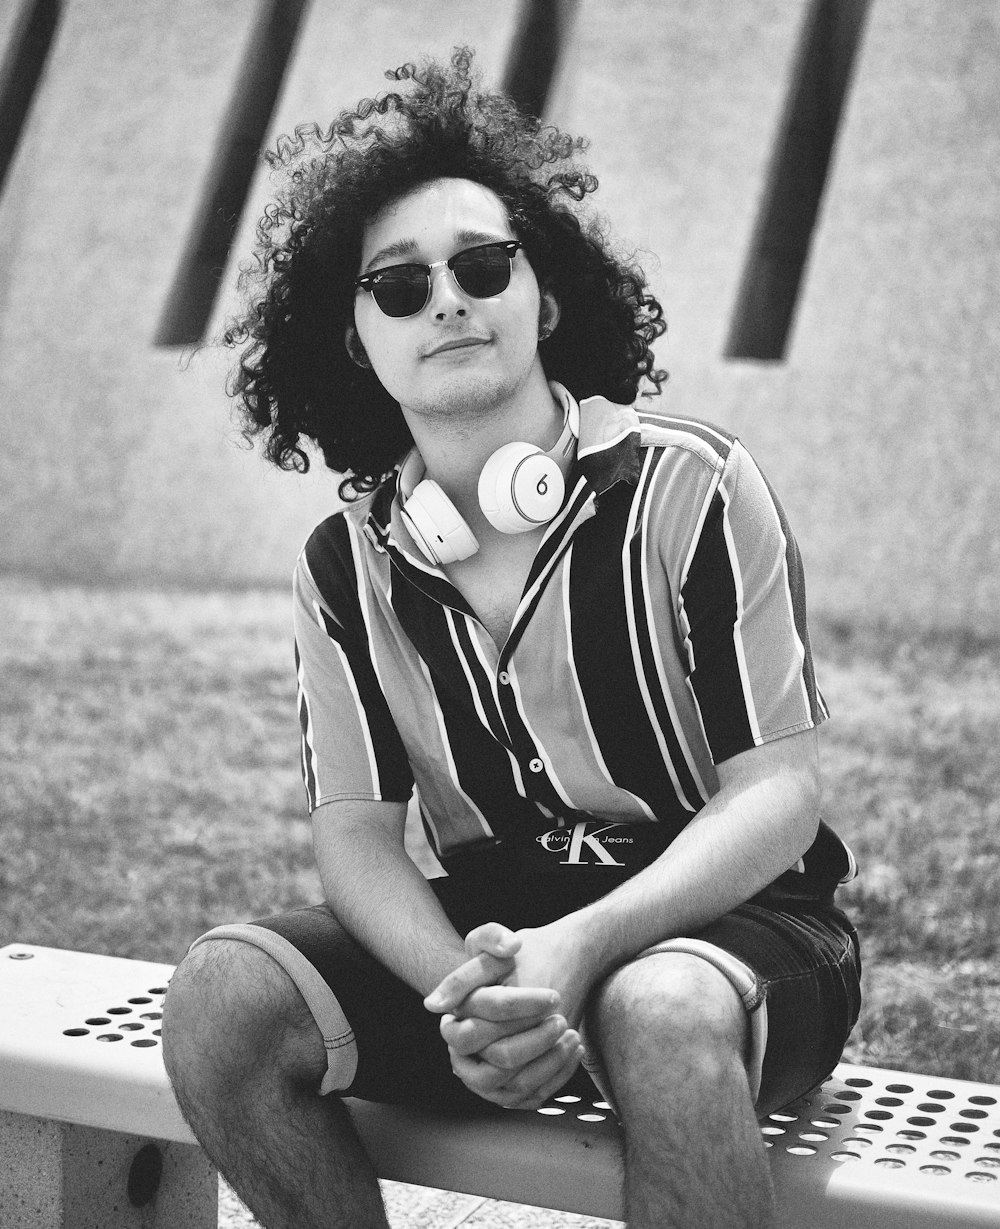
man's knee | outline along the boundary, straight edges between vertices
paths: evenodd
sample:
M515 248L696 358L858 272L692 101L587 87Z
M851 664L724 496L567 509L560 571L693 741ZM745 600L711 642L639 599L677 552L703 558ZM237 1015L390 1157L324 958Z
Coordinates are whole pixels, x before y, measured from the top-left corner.
M611 975L597 993L587 1024L595 1029L599 1047L608 1071L632 1072L638 1084L651 1079L681 1079L708 1086L731 1079L734 1071L741 1072L748 1045L748 1019L741 999L724 974L699 957L682 953L659 953L632 962Z
M318 1087L325 1067L325 1054L321 1034L293 981L270 955L249 943L220 938L198 945L185 957L171 980L164 1006L163 1033L164 1061L175 1088L186 1085L215 1086L232 1093L245 1082L264 1081L273 1075Z

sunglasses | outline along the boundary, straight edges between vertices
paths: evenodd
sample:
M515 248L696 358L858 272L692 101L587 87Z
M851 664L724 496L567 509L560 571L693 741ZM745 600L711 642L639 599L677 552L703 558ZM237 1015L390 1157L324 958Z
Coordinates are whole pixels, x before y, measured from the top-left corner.
M472 298L489 298L501 294L509 286L514 256L522 245L519 241L498 241L462 250L448 259L426 264L409 263L389 266L358 278L354 288L369 291L383 315L395 318L404 318L418 314L429 300L431 291L431 274L434 269L445 266L450 270L459 288Z

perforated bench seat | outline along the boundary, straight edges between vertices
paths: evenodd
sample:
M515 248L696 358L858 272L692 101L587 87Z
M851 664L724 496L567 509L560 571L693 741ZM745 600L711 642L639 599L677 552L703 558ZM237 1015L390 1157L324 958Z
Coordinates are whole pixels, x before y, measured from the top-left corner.
M216 1178L177 1109L162 1065L159 1020L171 966L27 945L0 947L0 1131L6 1163L0 1176L0 1227L82 1229L84 1225L216 1227ZM913 1229L920 1226L1000 1226L1000 1087L842 1064L820 1089L762 1122L783 1226ZM538 1111L455 1119L405 1108L351 1102L352 1112L381 1177L620 1220L621 1132L606 1103L555 1099Z

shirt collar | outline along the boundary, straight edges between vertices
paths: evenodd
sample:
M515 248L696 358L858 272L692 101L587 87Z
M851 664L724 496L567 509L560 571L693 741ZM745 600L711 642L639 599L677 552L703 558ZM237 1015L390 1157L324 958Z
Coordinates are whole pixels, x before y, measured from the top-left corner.
M576 462L598 497L620 481L635 484L641 468L640 444L641 434L640 421L633 407L614 403L600 396L593 396L579 402L579 419L580 427Z

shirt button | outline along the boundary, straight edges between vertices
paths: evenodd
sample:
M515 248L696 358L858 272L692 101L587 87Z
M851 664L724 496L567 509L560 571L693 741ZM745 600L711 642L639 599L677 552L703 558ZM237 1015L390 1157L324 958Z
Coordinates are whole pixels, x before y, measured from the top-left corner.
M544 767L543 761L539 758L534 758L530 761L528 766L531 772L536 773L542 772Z
M498 680L500 684L505 686L509 684L510 678L508 672L504 671L501 671L498 676Z

